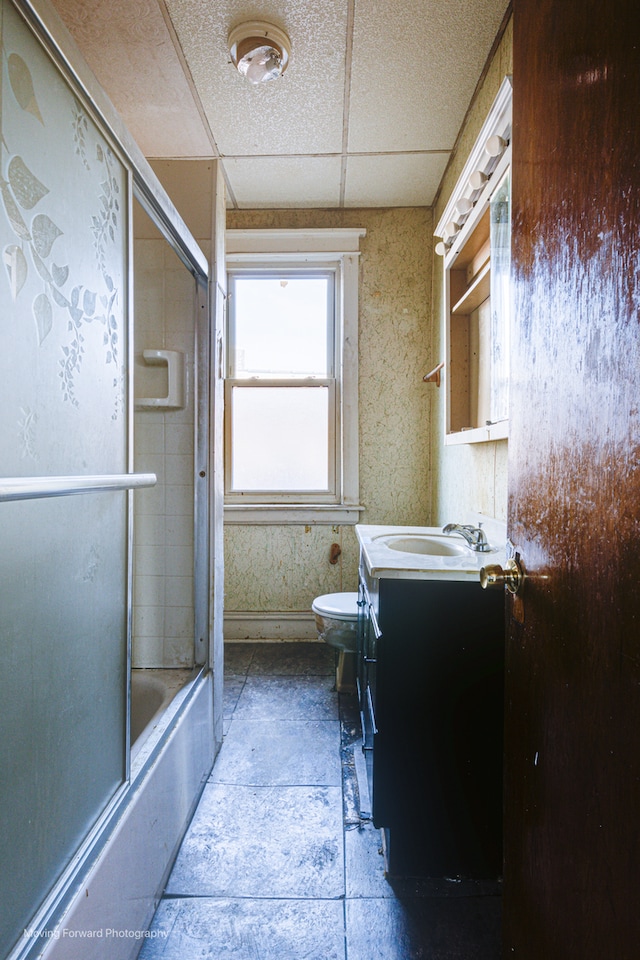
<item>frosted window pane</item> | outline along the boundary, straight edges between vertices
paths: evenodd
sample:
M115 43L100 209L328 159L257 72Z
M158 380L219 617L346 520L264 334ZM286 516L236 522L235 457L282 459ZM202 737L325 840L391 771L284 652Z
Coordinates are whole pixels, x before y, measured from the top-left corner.
M233 374L236 378L253 376L326 377L331 374L328 368L328 309L330 278L326 276L299 278L289 276L237 277L234 284L235 312Z
M326 491L329 486L328 435L329 391L327 387L234 387L232 394L232 488L237 491Z

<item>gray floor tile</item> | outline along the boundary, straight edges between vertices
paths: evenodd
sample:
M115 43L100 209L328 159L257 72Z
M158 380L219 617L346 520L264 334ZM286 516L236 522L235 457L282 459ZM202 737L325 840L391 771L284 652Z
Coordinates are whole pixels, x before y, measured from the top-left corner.
M298 677L294 683L287 677L249 676L237 704L234 716L244 719L287 720L338 720L338 695L333 689L333 680L328 677Z
M344 820L345 825L361 825L361 817L369 817L367 799L368 793L362 793L362 784L358 775L358 757L361 753L361 742L359 718L356 726L352 719L345 719L343 696L340 696L341 738L341 758L343 781L343 798ZM364 759L361 766L364 772Z
M344 896L344 869L341 790L337 787L262 787L207 783L167 884L168 895L227 897L276 897L332 899Z
M343 904L339 901L197 899L193 900L164 900L157 911L151 931L155 938L145 941L139 960L304 960L345 960L345 946L343 926Z
M497 960L500 956L500 901L498 884L430 880L386 880L380 833L369 821L360 821L359 710L356 698L334 692L334 652L320 644L251 644L225 644L225 741L177 859L151 929L154 938L144 942L141 960L401 960Z
M340 714L340 718L346 726L352 728L355 736L356 732L360 735L360 714L358 700L356 694L346 693L339 694Z
M343 819L344 825L360 825L360 799L354 763L345 761L343 750L342 775L343 807Z
M230 719L234 712L244 685L246 681L244 677L233 677L225 679L224 685L223 704L223 719Z
M289 642L285 643L256 645L255 653L249 671L252 676L264 675L301 676L328 676L335 677L335 651L324 643Z
M359 827L352 826L345 830L345 859L346 893L347 898L386 898L395 896L394 890L385 877L381 832L370 822L365 822Z
M231 723L210 778L212 782L251 785L313 785L340 786L341 780L340 747L340 725L338 721L248 720L236 716Z
M346 901L347 960L500 960L500 898L423 899L355 899Z
M437 901L452 898L485 901L490 905L493 899L500 896L501 884L491 881L455 880L438 879L396 878L388 880L385 875L382 836L380 830L375 828L371 821L363 821L359 826L347 825L345 829L345 875L346 895L348 899L360 898L369 899L388 898L401 900L430 899Z
M224 647L224 670L225 678L240 675L244 676L248 673L257 645L252 643L231 643L225 642Z

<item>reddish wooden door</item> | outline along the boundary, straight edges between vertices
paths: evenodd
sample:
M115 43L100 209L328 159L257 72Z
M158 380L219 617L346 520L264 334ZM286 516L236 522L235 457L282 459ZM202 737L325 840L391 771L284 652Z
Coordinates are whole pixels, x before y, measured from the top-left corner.
M521 600L508 600L506 745L505 912L504 957L519 960L637 960L640 954L640 16L635 0L514 0L513 242L515 309L509 474L509 536L521 551L528 576Z

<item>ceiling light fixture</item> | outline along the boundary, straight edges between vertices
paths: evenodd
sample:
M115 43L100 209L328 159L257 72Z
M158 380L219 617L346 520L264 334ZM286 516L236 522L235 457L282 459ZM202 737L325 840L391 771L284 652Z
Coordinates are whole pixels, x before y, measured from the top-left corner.
M280 77L288 65L291 49L290 40L284 31L272 24L261 21L249 21L234 27L229 34L228 41L231 60L241 74L253 84L259 84Z

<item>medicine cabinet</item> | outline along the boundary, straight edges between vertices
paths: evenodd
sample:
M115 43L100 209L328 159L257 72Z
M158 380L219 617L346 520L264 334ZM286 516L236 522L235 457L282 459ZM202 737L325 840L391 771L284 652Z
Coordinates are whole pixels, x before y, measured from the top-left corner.
M444 326L445 444L479 442L506 438L508 433L510 287L510 242L511 78L506 77L435 231L440 240L435 250L443 257L444 281Z

